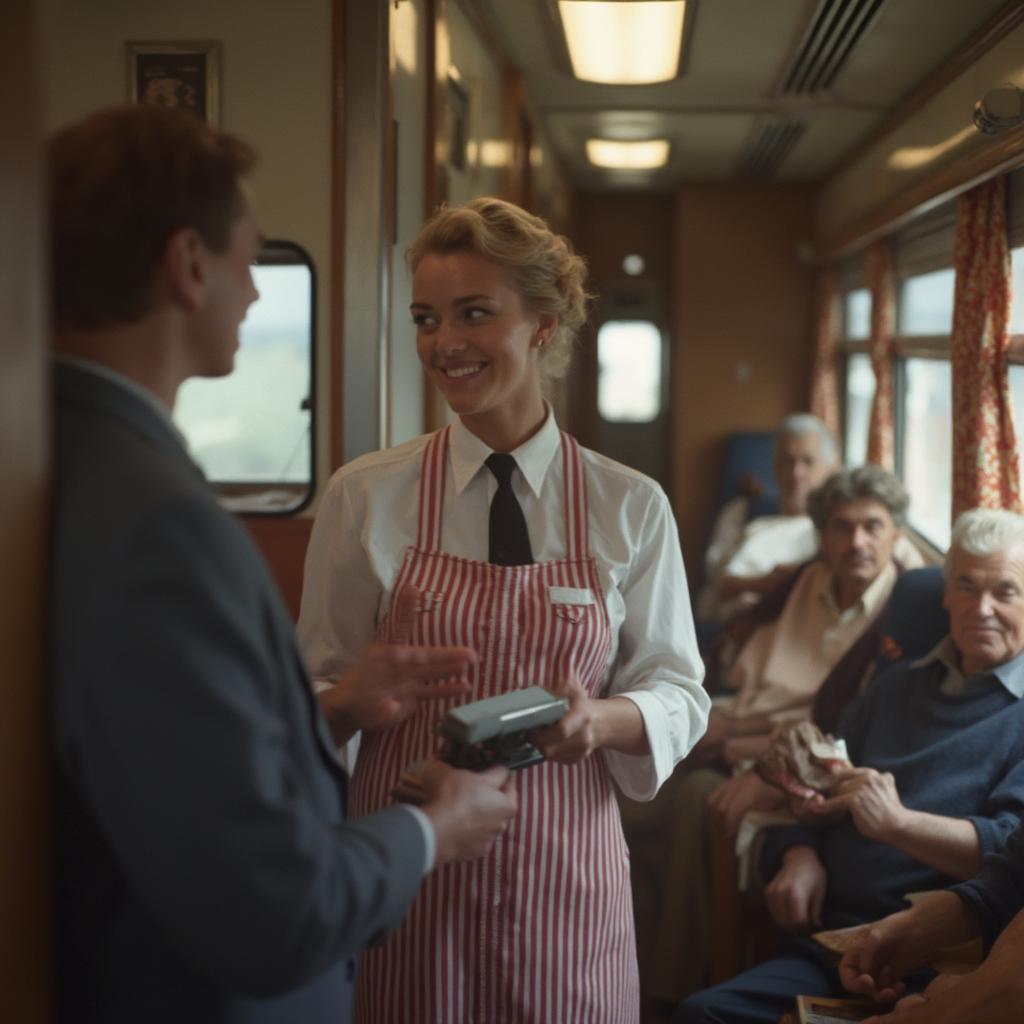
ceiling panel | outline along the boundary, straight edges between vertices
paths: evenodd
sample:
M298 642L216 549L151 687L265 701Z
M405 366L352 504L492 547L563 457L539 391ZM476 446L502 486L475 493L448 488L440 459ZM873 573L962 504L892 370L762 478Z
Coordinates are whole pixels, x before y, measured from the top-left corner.
M780 85L823 0L697 0L685 70L677 80L653 86L617 87L578 82L573 79L552 39L552 23L543 6L554 0L461 0L473 3L487 17L514 64L524 72L528 91L573 180L582 188L668 187L680 180L727 180L742 175L752 148L766 126L789 126L797 141L772 171L774 181L816 181L832 168L897 102L1002 6L1005 0L886 0L827 92L807 98L781 97ZM669 168L652 175L612 176L587 164L582 143L587 137L640 138L665 135L673 142Z

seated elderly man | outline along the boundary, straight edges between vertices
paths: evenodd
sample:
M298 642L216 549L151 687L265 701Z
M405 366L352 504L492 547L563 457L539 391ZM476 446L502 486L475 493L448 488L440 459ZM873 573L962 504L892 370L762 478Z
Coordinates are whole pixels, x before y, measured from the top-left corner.
M946 569L944 599L950 618L950 634L924 659L892 665L848 708L841 727L854 766L836 775L829 799L808 802L802 809L807 824L769 830L762 859L768 906L778 924L797 932L819 927L840 928L865 923L897 910L905 893L945 887L976 875L984 855L1002 849L1024 810L1024 606L1024 519L1006 512L976 510L962 515L954 527ZM769 961L686 1001L678 1010L675 1022L776 1022L798 994L840 995L843 987L827 953L803 938Z
M940 974L923 992L903 999L893 1014L870 1019L901 1024L958 1024L965 1021L984 1021L990 1024L1018 1024L1024 1004L1024 972L1019 968L1024 957L1024 826L1019 825L1010 837L1003 852L989 855L980 874L971 881L928 895L912 907L857 930L847 938L848 945L839 968L841 981L850 992L887 1003L905 992L905 975L955 954L963 945L979 944L989 951L984 963L969 975Z
M749 519L750 498L740 495L726 504L716 520L705 558L705 584L697 600L697 618L708 622L724 620L741 605L745 594L755 598L767 593L796 566L816 555L817 541L807 510L807 498L837 467L837 449L834 437L823 422L809 413L787 415L776 431L773 455L773 473L779 489L779 514Z
M869 466L835 473L812 497L810 507L821 536L822 559L811 561L755 610L760 621L741 651L730 680L739 693L713 706L707 735L652 802L640 804L620 799L626 836L632 856L642 990L649 1000L674 1004L706 982L710 925L707 810L707 796L727 779L723 772L764 750L777 723L808 717L816 692L827 676L834 689L854 691L872 661L877 644L861 640L876 631L898 571L892 555L909 499L897 479L879 467ZM756 783L751 807L764 795L774 804L779 792L763 783ZM715 770L692 770L711 765Z
M818 554L819 533L808 507L809 496L837 469L837 449L834 437L822 421L808 412L786 416L776 432L772 470L779 488L779 514L746 520L750 499L741 496L728 503L720 513L705 558L706 583L697 601L698 619L708 622L723 622L773 592L802 564ZM919 552L902 534L897 541L896 556L906 569L922 564Z

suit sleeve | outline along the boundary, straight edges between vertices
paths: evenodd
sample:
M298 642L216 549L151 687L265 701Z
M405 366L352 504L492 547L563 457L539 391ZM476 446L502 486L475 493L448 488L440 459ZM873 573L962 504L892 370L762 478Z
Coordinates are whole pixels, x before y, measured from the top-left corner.
M236 524L193 501L180 500L161 510L160 519L129 539L81 620L71 729L59 754L67 773L89 807L134 891L190 962L232 991L253 996L280 993L311 979L340 958L354 955L396 925L414 897L425 862L425 842L418 822L400 807L342 825L330 802L342 796L315 743L316 711L288 630L283 628L263 565Z
M1011 920L1024 906L1024 826L1019 825L1009 837L1003 850L986 857L980 874L973 879L952 888L974 911L980 924L985 947L987 951Z

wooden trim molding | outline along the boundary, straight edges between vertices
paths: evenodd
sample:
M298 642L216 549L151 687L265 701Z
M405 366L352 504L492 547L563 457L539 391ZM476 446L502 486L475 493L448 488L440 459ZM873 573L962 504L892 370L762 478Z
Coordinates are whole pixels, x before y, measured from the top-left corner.
M297 621L300 607L305 559L313 523L313 519L302 517L280 518L242 517L242 521L262 553L270 568L283 600L293 620Z
M954 198L987 180L1024 164L1024 126L1009 132L999 140L938 168L935 173L909 186L854 224L824 241L821 247L821 262L831 262L850 254L891 233L922 213Z
M329 316L330 372L326 388L320 389L328 395L330 434L328 453L330 474L344 462L343 392L344 376L344 276L345 254L345 75L345 0L334 0L332 7L331 40L331 99L330 103L331 161L330 260L331 264L329 292L330 311Z

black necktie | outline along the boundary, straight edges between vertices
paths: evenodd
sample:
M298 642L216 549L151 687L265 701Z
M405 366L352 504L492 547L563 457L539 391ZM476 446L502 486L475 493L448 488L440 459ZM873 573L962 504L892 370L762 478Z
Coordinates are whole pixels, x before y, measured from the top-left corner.
M533 559L526 522L521 508L511 486L511 477L516 465L514 458L507 454L492 453L486 460L486 465L497 480L498 486L490 506L489 523L489 563L500 565L516 565L531 564Z

